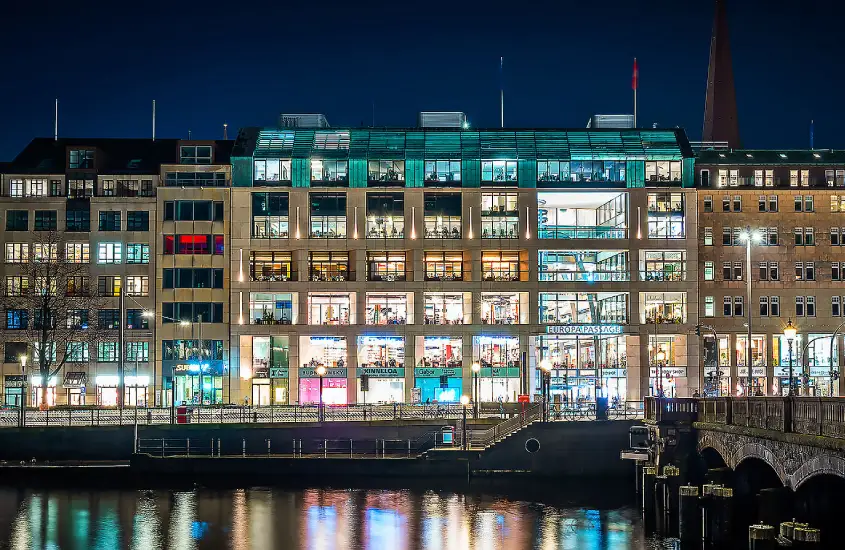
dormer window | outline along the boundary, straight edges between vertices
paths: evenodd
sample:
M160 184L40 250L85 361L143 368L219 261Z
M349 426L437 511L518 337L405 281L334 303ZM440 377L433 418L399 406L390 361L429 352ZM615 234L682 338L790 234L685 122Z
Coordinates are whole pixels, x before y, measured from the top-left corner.
M180 164L197 165L208 165L212 163L212 147L207 145L193 145L189 146L180 146Z
M92 169L94 166L94 150L69 150L69 169Z

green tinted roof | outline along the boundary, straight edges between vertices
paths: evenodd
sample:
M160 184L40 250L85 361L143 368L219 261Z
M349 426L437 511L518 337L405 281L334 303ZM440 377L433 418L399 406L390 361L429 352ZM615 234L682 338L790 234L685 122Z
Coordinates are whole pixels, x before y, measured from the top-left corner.
M255 139L243 140L239 149L244 156L305 158L312 157L392 159L521 159L599 160L603 159L648 160L675 160L694 157L683 130L611 129L577 129L555 130L517 129L408 129L374 128L352 129L332 128L328 129L250 129L254 132L242 132L243 136L252 134Z

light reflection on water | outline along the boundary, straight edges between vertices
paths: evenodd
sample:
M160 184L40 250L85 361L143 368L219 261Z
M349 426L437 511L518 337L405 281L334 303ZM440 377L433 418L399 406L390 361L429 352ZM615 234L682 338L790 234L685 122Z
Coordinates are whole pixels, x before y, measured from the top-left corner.
M638 514L632 508L600 509L572 506L559 507L483 494L401 490L329 489L286 490L257 488L244 490L144 491L117 490L111 491L24 490L0 489L0 548L13 550L46 549L99 549L130 548L138 550L228 548L237 550L273 548L315 550L389 549L394 550L417 549L433 550L500 549L573 550L647 548Z

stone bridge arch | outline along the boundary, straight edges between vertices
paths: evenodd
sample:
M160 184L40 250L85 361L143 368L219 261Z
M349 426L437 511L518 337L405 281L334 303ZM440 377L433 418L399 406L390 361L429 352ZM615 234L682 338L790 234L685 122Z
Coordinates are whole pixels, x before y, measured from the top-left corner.
M734 470L746 458L756 458L768 464L774 471L784 486L796 491L805 482L815 476L825 474L834 475L845 479L845 452L797 443L727 432L710 430L699 430L697 444L699 453L703 450L709 448L719 454L727 466Z

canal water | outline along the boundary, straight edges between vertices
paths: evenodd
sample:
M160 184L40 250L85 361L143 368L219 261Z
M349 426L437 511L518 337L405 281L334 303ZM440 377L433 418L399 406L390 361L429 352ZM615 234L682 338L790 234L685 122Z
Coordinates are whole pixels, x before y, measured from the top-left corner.
M17 550L44 549L272 549L344 550L465 549L651 549L665 546L645 537L633 496L598 484L578 488L564 482L551 482L543 486L471 485L455 489L339 488L266 488L232 489L188 488L180 490L0 488L0 548Z

